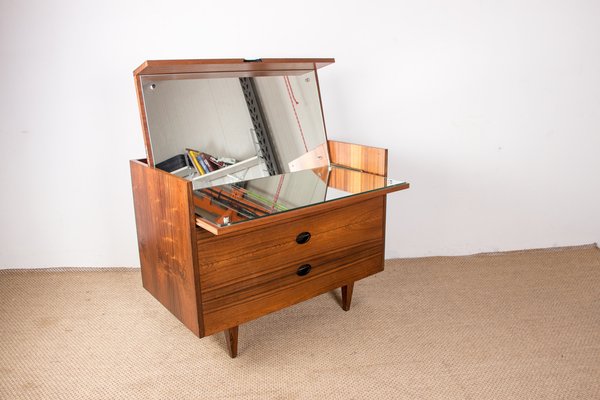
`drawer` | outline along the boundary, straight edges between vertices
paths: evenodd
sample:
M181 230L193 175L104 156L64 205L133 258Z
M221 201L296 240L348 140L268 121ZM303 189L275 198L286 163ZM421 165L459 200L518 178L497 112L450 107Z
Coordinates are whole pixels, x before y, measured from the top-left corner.
M199 234L197 242L203 318L207 335L256 318L373 274L383 269L385 197L381 196L348 206L326 212L264 226L259 229L237 234L218 236ZM305 244L298 244L296 239L301 232L310 232L310 238ZM298 275L298 268L310 264L310 272L302 276Z

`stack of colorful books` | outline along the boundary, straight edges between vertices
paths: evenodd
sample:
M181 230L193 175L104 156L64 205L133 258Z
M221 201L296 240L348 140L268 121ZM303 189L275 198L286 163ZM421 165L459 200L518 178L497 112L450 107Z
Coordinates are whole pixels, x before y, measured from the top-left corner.
M211 172L215 171L219 169L236 163L236 160L232 159L217 158L209 154L192 149L186 149L188 157L191 163L200 175L204 175Z

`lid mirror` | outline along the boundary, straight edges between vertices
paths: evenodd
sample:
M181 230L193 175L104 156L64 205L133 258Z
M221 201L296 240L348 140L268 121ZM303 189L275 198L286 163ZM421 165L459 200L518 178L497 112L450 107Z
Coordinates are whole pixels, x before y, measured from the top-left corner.
M156 167L194 181L194 189L330 165L326 145L326 138L316 76L314 71L295 71L288 75L241 77L234 76L208 77L198 74L145 75L141 77L142 89L152 155Z

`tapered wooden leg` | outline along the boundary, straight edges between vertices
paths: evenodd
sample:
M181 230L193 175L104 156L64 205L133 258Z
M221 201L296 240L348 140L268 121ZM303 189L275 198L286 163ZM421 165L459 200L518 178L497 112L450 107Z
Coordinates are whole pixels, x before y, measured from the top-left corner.
M235 358L237 356L238 348L238 326L235 326L224 331L226 341L229 353L231 358Z
M354 283L351 283L347 285L342 287L342 307L344 311L348 311L350 308L352 298L353 290Z

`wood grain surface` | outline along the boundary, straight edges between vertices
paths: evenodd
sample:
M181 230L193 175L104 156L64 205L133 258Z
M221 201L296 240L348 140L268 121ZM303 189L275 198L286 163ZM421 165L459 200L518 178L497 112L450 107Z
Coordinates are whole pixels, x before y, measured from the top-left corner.
M336 61L332 58L289 58L285 59L271 58L265 58L258 62L247 62L242 59L198 59L176 60L148 60L143 63L134 71L134 75L173 74L191 73L222 72L264 71L275 70L281 71L290 70L311 70L329 65Z
M152 168L138 161L130 161L135 213L143 286L171 312L198 336L204 336L201 318L200 287L198 277L194 267L197 263L196 232L190 182L160 170Z
M388 163L388 153L387 149L329 140L328 145L331 163L337 165L366 172L375 175L387 176Z
M206 335L217 332L243 323L325 292L351 283L383 269L382 258L384 242L382 227L384 217L384 197L380 196L354 205L302 218L232 235L212 236L198 231L199 272L201 277L203 312ZM311 239L305 244L296 244L296 236L302 232L311 232ZM306 276L298 276L296 272L303 264L310 264L312 269Z

